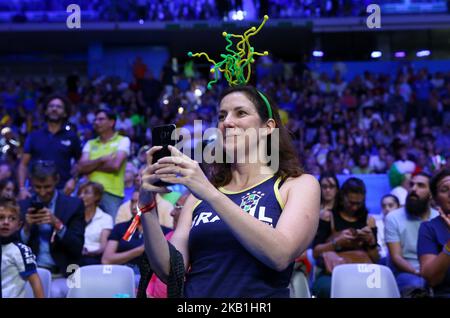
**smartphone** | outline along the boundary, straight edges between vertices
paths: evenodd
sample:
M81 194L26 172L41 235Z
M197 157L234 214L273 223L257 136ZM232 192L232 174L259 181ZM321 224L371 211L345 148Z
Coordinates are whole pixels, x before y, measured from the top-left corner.
M34 208L33 214L38 212L40 210L44 208L45 206L46 205L42 202L36 201L32 201L30 207Z
M177 140L172 138L172 133L176 130L176 125L172 124L168 125L164 125L155 127L152 130L152 134L153 146L160 146L164 147L153 155L152 163L156 162L160 159L164 157L171 156L171 153L168 147L170 145L175 146ZM160 181L154 184L157 186L167 186L171 184Z

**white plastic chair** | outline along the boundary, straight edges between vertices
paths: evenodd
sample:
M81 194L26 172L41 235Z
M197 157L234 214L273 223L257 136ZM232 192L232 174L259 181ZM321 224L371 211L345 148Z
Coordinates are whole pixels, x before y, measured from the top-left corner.
M90 265L88 266L80 267L68 278L69 290L66 298L136 298L134 272L130 267L123 265Z
M343 264L335 267L332 273L331 294L331 298L399 298L400 295L398 287L392 271L386 266L375 264Z
M50 271L44 268L37 268L37 272L40 278L42 284L44 295L46 298L50 298L50 296L51 280L52 280ZM33 291L29 282L27 282L25 286L25 298L34 298L34 296Z
M294 271L290 281L289 287L290 291L290 298L311 298L311 295L308 283L308 280L305 275L302 271Z

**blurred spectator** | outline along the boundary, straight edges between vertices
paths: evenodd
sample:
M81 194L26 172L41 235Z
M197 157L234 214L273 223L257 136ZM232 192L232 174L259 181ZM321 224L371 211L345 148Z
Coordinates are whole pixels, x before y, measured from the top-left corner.
M94 127L99 137L90 140L85 144L79 166L80 173L89 175L89 180L95 182L100 183L105 189L100 206L107 213L115 219L118 209L123 200L124 194L124 181L126 161L127 157L130 153L130 138L119 135L114 129L116 120L114 112L108 109L99 109L96 113Z
M144 62L141 56L137 56L135 60L132 67L133 69L133 75L139 85L142 85L142 81L143 81L147 73L148 69L147 65Z
M380 248L379 252L380 256L380 263L387 266L387 260L386 258L388 254L388 250L387 245L385 240L384 231L385 226L384 226L386 215L392 211L400 208L400 204L398 198L391 194L385 194L381 199L381 213L376 220L377 232L378 244Z
M137 173L137 171L135 167L131 162L127 162L125 170L124 183L124 195L123 202L130 200L135 189L135 185Z
M4 179L0 181L0 198L9 199L14 199L17 197L18 191L17 186L14 179Z
M420 272L427 282L433 289L433 296L450 298L450 169L446 168L438 172L431 181L430 188L432 195L438 206L440 215L429 221L424 222L420 225L417 251L420 263Z
M426 285L425 281L420 275L420 267L417 252L417 244L420 224L439 215L437 211L431 207L430 177L423 173L418 173L411 178L408 195L406 199L405 206L389 213L385 219L385 238L389 251L389 260L396 278L398 286L403 297L419 297L427 294Z
M365 203L366 189L363 181L353 177L346 180L340 189L338 193L337 201L332 211L325 211L321 216L317 233L313 243L313 254L317 261L317 266L321 269L315 281L313 289L314 293L317 297L326 298L330 297L331 283L331 273L326 272L325 266L322 255L324 252L331 251L342 252L340 251L359 250L366 251L368 255L375 264L379 258L377 246L377 230L375 221L373 217L369 216Z
M320 213L322 214L326 212L326 211L331 212L335 205L336 198L339 188L339 181L334 173L325 172L321 174L319 178L319 182L321 187L321 209Z
M70 105L66 98L61 95L52 95L45 101L45 115L46 123L44 127L36 131L30 133L25 141L24 150L18 170L18 180L20 191L19 199L30 198L30 193L26 186L26 182L29 165L39 160L54 161L59 175L57 189L63 189L66 194L71 194L75 187L75 182L71 174L72 170L71 161L80 159L81 153L81 147L79 138L76 133L70 126L66 124L70 111Z
M143 230L141 224L139 224L134 234L129 241L123 240L123 237L130 225L133 219L129 219L127 222L119 223L115 225L109 237L101 260L102 264L121 264L129 266L135 271L136 285L137 287L140 277L139 264L142 260L142 257L145 257L144 242L142 234ZM130 211L133 218L136 213L136 205L138 201L139 192L135 191L133 194L132 204L130 206Z
M78 197L83 200L85 208L85 216L86 226L84 235L85 239L80 266L97 264L101 264L101 257L105 248L107 241L113 227L113 221L112 217L101 210L98 206L103 194L103 186L94 182L88 181L80 186L78 190Z
M355 174L368 174L372 173L372 170L369 165L369 159L367 155L363 153L364 154L360 154L357 161L357 165L352 169L352 173Z
M391 190L391 194L395 195L399 200L401 206L405 206L406 198L408 192L411 175L415 172L416 168L416 164L410 160L402 159L406 157L405 151L407 147L401 146L401 151L403 154L400 158L400 160L395 161L391 167L388 173L389 179L390 184L393 189Z
M59 179L56 166L53 162L37 161L32 165L30 177L35 194L31 197L19 202L21 211L25 222L20 234L23 242L29 245L36 257L38 267L47 268L52 274L51 296L56 298L65 297L68 290L65 278L71 273L67 271L69 264L78 264L84 243L84 233L85 227L83 202L77 198L67 196L55 188Z
M0 198L0 298L23 298L25 295L25 283L29 282L35 298L43 298L44 296L42 285L37 272L35 257L30 248L19 241L19 234L22 223L20 215L20 210L14 201Z
M0 162L0 181L8 179L11 177L13 173L10 165L6 162Z

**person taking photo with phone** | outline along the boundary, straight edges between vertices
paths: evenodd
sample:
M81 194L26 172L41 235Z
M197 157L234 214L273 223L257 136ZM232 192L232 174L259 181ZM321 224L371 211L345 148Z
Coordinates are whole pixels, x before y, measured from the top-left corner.
M245 155L244 163L214 163L207 177L197 162L191 159L172 146L168 147L172 155L152 163L152 158L162 147L152 147L148 153L148 165L143 174L138 206L141 210L146 252L153 270L164 283L172 281L174 268L170 254L181 253L184 269L180 281L186 280L180 293L187 297L289 297L288 286L295 259L308 247L314 236L318 225L320 204L320 187L316 178L303 172L300 166L288 134L281 122L276 105L252 86L237 86L226 90L222 95L219 105L218 128L223 137L223 151L235 153L241 150ZM167 192L167 188L154 185L159 181L186 186L191 192L181 212L177 227L168 245L160 227L154 201L155 194ZM272 134L275 129L279 130L279 144L275 148L279 153L279 170L274 170L262 160L250 164L250 157L262 146L270 147L270 138L263 138ZM241 142L238 133L253 129L263 131L254 143Z
M67 271L70 264L78 264L81 257L84 243L84 236L85 226L83 201L75 197L70 197L55 189L59 179L55 163L46 161L37 161L32 166L30 174L32 186L34 193L32 197L19 202L21 213L25 221L20 233L22 241L30 247L36 256L37 266L48 269L52 274L51 297L65 297L68 290L65 277L72 273Z

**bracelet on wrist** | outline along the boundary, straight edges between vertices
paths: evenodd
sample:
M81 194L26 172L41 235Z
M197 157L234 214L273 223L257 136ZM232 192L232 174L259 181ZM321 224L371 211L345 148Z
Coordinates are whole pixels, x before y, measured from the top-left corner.
M148 204L141 208L140 208L138 203L136 206L137 213L133 218L132 222L125 233L122 238L126 241L130 241L131 238L135 232L138 226L141 222L141 215L148 212L152 211L156 206L156 200L154 197L153 200L150 204Z
M139 207L139 204L136 205L136 208L139 215L141 215L145 213L150 212L156 207L156 199L152 199L154 200L149 204L146 205L142 207Z

